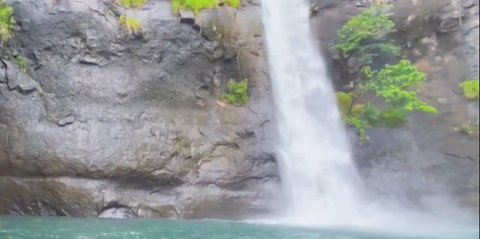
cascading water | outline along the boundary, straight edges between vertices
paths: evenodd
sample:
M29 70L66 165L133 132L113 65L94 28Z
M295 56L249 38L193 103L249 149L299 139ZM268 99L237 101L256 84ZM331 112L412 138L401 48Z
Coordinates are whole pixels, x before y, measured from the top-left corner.
M453 216L447 216L445 220L433 214L412 210L395 202L386 203L378 200L366 199L360 178L353 163L348 140L336 103L334 91L323 60L311 36L309 25L309 5L307 0L262 0L262 7L267 49L277 115L278 133L277 148L286 200L286 214L283 220L276 220L285 223L306 226L367 227L374 230L385 230L406 233L422 233L439 232L440 228L448 232L453 229L464 228L457 224ZM440 211L446 212L452 208L447 204L442 205Z
M299 223L314 223L322 225L343 224L353 219L359 206L357 190L360 186L357 173L351 159L349 146L336 103L334 91L327 73L324 62L310 37L309 20L309 6L306 0L263 0L262 4L269 62L277 113L279 136L277 148L281 163L282 179L286 194L288 207L287 212L289 218Z

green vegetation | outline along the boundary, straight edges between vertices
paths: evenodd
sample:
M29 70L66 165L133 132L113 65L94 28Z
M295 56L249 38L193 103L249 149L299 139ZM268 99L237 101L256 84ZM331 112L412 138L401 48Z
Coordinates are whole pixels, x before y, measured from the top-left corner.
M5 0L0 0L0 42L3 43L7 42L12 36L15 28L15 21L13 17L13 8L7 5L4 1Z
M418 87L425 79L425 75L418 71L408 60L401 60L396 64L391 65L383 63L388 58L390 62L399 58L401 48L392 41L392 34L396 32L395 24L391 18L390 6L385 4L379 4L363 11L361 14L352 18L338 31L336 44L330 50L338 56L336 63L340 68L343 77L351 78L353 72L360 72L360 76L355 79L352 91L348 93L341 92L337 93L337 101L345 122L356 129L361 139L366 141L366 130L375 127L402 127L407 121L407 114L411 112L423 112L435 114L438 110L419 99L417 93ZM373 95L383 102L381 108L370 103L364 104L355 103L358 99L366 95ZM373 70L374 65L377 70Z
M121 4L123 7L128 8L137 8L142 6L148 1L146 0L117 0L117 3Z
M218 6L222 4L225 4L231 7L236 8L240 6L240 0L172 0L171 4L172 6L172 10L174 14L178 14L180 10L185 10L192 11L195 15L199 14L202 10L206 9L210 9Z
M27 72L28 68L28 60L25 58L21 56L17 56L15 59L16 62L19 69L25 72Z
M372 71L368 66L363 68L364 81L354 93L337 93L337 100L344 119L347 124L356 128L361 139L366 139L366 129L383 126L390 127L399 127L405 124L407 113L416 111L435 114L438 111L433 107L420 100L417 95L416 91L421 82L425 81L425 75L417 70L408 60L403 60L395 65L387 65L380 71ZM356 99L367 93L373 93L388 105L387 109L383 111L370 104L364 106L355 104Z
M248 104L249 99L248 94L248 81L246 80L239 82L233 81L235 80L230 80L227 84L227 93L223 96L223 100L232 105L235 105L240 106Z
M398 56L400 52L400 47L396 46L389 38L391 34L395 32L395 24L390 18L390 7L387 5L377 5L364 11L359 15L352 18L340 29L337 35L337 42L331 50L339 53L342 63L346 67L349 61L353 57L355 57L359 68L358 70L374 61L376 57L383 55Z
M402 112L407 112L418 111L437 114L437 110L433 107L421 101L418 97L416 91L418 87L425 79L425 74L420 72L407 60L403 60L395 65L386 65L381 71L377 72L372 71L369 67L363 67L362 72L367 79L365 84L362 85L363 90L373 92L378 96L391 105L391 107Z
M477 80L470 80L466 81L461 84L460 83L460 87L463 91L464 97L468 100L478 100L479 98L480 92L479 94L480 82L477 78Z
M129 34L136 35L142 34L143 28L142 30L141 22L137 19L125 16L126 15L122 15L119 19L120 24Z

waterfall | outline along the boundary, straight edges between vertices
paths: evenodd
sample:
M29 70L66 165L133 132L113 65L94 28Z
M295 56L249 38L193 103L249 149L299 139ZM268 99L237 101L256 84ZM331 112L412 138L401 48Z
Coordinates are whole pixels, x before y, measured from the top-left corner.
M416 210L395 201L386 202L376 198L368 198L352 159L351 151L346 132L335 99L335 93L324 62L310 31L309 22L309 4L307 0L262 0L263 17L267 54L274 98L278 131L276 150L279 161L285 196L285 216L273 222L293 224L305 226L363 227L372 229L417 234L439 232L440 228L445 235L457 230L464 230L468 217L464 221L463 214L457 214L457 210L448 204L439 204L435 213ZM478 227L474 227L474 231L478 232Z
M267 49L278 123L277 153L279 158L283 184L286 197L287 211L287 217L295 222L303 224L313 223L321 225L331 225L344 224L354 218L359 205L357 191L361 186L357 172L353 163L350 149L346 134L335 99L335 94L324 62L315 43L311 38L311 34L309 26L309 3L304 0L263 0L262 5Z

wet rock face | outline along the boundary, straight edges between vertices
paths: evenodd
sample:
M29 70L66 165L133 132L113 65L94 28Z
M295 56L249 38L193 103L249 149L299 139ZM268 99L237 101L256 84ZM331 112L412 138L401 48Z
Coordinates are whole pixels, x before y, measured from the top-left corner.
M479 205L479 160L478 135L467 136L458 131L459 125L478 125L479 120L478 101L467 101L463 96L458 85L466 80L478 78L478 1L464 1L436 0L416 0L416 5L410 0L393 1L394 20L400 33L395 40L403 47L403 57L412 61L418 69L427 75L426 81L422 84L419 94L422 99L437 108L440 113L433 115L414 114L410 117L406 126L399 129L376 129L369 132L370 141L362 145L352 136L355 158L367 187L376 198L383 197L419 207L431 206L435 200L448 198L450 205L459 205L477 213ZM332 1L317 1L319 12L312 17L312 23L317 31L323 47L334 44L336 31L352 16L369 6L373 1L334 1L326 7L322 7L321 3L327 3ZM346 79L340 79L333 63L332 74L337 83Z
M218 104L217 100L227 80L238 75L236 62L224 54L222 47L206 40L190 25L180 23L162 12L170 8L167 1L150 1L145 8L135 13L142 21L144 32L142 37L129 36L121 30L115 17L106 13L122 11L107 1L59 1L13 0L7 2L13 6L19 28L14 41L18 51L29 59L29 73L20 72L8 55L2 56L0 76L0 213L78 216L176 218L200 218L213 216L223 218L241 218L247 215L262 213L273 209L272 196L278 180L275 158L264 146L269 142L265 135L266 120L255 112L267 110L256 106L254 99L250 108L239 108ZM122 207L108 207L113 204ZM6 47L2 52L11 51Z

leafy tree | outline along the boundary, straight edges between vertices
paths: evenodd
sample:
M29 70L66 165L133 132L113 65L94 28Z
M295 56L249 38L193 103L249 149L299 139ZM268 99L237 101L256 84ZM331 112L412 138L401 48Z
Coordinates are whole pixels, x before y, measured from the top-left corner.
M362 67L372 63L380 55L384 56L386 55L395 57L399 55L400 51L400 47L396 46L389 38L391 34L395 32L395 24L390 18L390 6L381 4L383 5L376 5L371 8L364 10L361 14L350 19L339 31L337 35L337 43L330 49L338 54L340 58L339 62L343 72L349 72L353 66L348 62L354 57L357 63L355 71L359 71Z
M404 112L408 112L417 111L437 114L437 110L433 107L420 100L417 95L416 90L420 84L425 80L425 74L420 72L407 60L403 60L395 65L386 65L381 71L377 72L372 71L369 67L365 67L361 70L367 79L366 83L361 87L363 91L369 91L373 92L380 97L386 102L390 104L392 108Z
M419 99L416 92L417 88L425 79L425 75L417 70L408 60L403 60L395 65L386 65L381 71L373 71L367 66L362 69L365 81L355 92L347 94L341 92L337 94L337 99L345 121L347 124L356 128L359 135L362 140L367 139L366 134L366 130L370 128L382 126L393 127L399 127L405 124L407 113L416 111L436 114L437 110ZM373 93L389 105L386 110L381 110L370 104L364 106L355 104L356 99L362 95L369 92Z
M172 3L172 10L174 14L179 14L177 13L181 10L187 10L192 11L195 15L199 13L201 10L214 8L222 4L225 4L231 7L236 8L240 6L240 0L172 0L171 5Z
M1 43L5 43L12 37L15 27L15 21L13 17L13 8L7 5L4 1L5 0L0 0L0 41Z
M362 71L367 80L360 88L364 91L369 91L373 92L378 96L391 105L392 108L400 111L407 112L418 111L436 114L437 110L419 99L415 90L425 79L425 74L418 71L408 60L403 60L395 65L387 65L379 72L372 71L368 66L363 68Z

